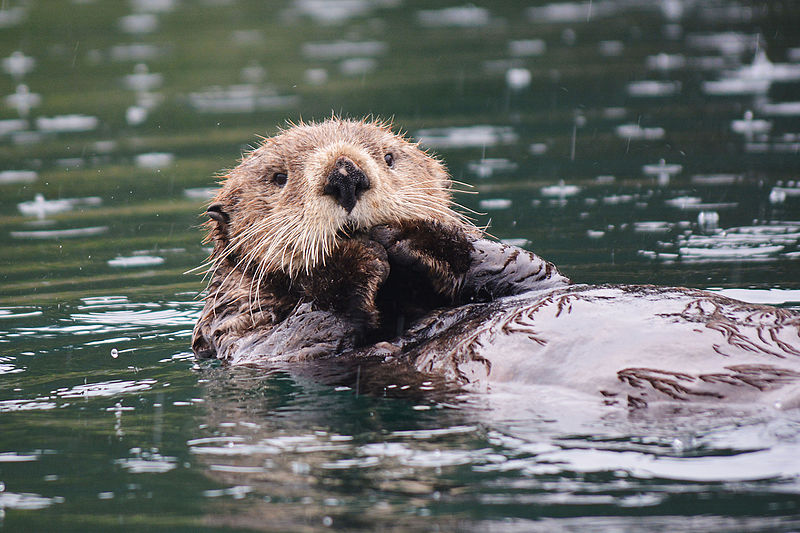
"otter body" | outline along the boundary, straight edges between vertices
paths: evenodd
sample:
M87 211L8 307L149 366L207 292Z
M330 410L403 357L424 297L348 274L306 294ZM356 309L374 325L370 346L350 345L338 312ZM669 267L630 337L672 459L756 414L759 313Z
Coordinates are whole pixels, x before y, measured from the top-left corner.
M746 304L701 291L675 288L574 286L550 263L527 251L488 240L450 207L450 178L442 164L382 124L333 119L320 123L300 124L266 140L225 177L209 208L208 237L214 246L209 265L210 281L203 311L194 331L192 347L198 358L217 358L234 364L288 362L340 356L410 366L422 372L441 374L468 387L484 389L492 383L505 382L562 386L590 393L608 403L639 407L658 400L751 401L751 396L790 405L800 400L800 316L790 311Z

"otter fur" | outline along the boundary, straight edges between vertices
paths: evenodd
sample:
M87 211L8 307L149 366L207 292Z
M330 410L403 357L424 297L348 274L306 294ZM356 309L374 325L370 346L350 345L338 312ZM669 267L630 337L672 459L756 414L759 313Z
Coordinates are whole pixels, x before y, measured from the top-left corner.
M451 206L451 180L443 164L384 123L334 118L321 122L296 124L265 140L226 175L208 209L208 241L214 245L208 265L209 282L204 309L194 329L192 347L198 358L216 358L233 364L291 362L340 357L404 366L445 377L480 390L501 382L562 386L588 393L607 403L639 407L655 401L720 400L750 401L753 395L788 405L800 404L800 316L792 311L747 304L702 291L648 287L598 287L574 285L550 263L528 251L488 240Z

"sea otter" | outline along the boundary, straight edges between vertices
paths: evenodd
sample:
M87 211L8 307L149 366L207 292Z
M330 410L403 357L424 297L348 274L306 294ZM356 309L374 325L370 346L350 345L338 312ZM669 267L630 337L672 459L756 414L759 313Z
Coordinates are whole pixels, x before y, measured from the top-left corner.
M204 308L194 330L192 346L197 358L217 358L234 364L292 362L339 357L408 367L444 376L467 387L483 389L500 382L562 386L594 395L606 403L640 407L655 401L766 399L784 406L800 404L800 315L785 309L747 304L699 290L642 286L598 287L572 284L555 266L528 251L489 240L451 206L451 180L443 164L384 123L336 118L294 125L265 140L225 176L207 211L208 241L213 242Z

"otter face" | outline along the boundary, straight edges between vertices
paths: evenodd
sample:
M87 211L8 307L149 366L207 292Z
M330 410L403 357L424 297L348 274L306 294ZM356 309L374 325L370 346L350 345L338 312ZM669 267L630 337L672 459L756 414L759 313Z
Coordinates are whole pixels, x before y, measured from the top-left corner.
M451 209L450 179L443 165L383 124L334 118L320 123L299 124L267 139L224 178L221 188L208 209L211 228L210 238L215 241L214 261L229 258L246 269L252 269L258 274L281 271L291 275L321 265L342 240L368 231L372 226L418 220L434 220L444 224L463 224L460 216Z

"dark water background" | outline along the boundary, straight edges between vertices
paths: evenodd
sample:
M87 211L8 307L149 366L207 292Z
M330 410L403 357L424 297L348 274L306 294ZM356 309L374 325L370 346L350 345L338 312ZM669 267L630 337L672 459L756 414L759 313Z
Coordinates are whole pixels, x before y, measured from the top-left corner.
M432 384L399 379L376 394L323 383L286 368L271 372L194 366L188 344L203 280L185 272L204 261L199 214L220 169L233 166L242 151L289 120L374 114L387 118L445 158L453 176L480 194L456 197L494 236L538 251L579 283L653 283L722 289L739 298L799 308L800 296L800 6L793 2L659 1L604 0L585 3L480 2L475 5L409 0L133 0L128 2L5 0L0 8L0 527L9 531L273 530L676 531L788 531L800 529L800 415L697 413L687 419L577 409L534 390L527 405L505 405L501 398L459 396Z

